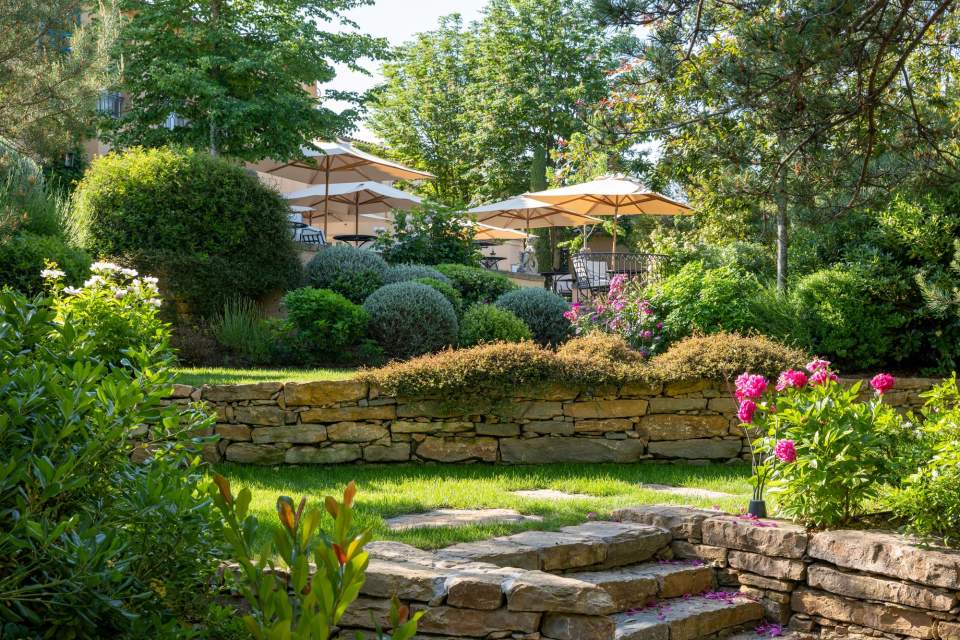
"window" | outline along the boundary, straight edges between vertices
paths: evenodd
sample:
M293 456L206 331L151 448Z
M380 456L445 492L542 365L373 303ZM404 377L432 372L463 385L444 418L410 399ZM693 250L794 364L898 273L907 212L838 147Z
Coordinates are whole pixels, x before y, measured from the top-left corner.
M118 118L122 115L123 101L123 95L117 92L105 91L100 94L97 106L97 110L100 114L109 116L114 118Z

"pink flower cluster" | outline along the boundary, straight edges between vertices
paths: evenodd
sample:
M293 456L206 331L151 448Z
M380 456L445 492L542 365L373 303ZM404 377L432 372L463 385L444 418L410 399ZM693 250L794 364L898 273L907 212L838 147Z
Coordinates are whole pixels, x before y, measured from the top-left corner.
M886 373L880 373L873 377L870 382L872 387L878 395L882 395L894 387L896 382L894 376Z
M742 401L745 399L758 400L767 389L769 383L765 377L761 375L751 374L745 372L738 377L735 382L735 396L738 401Z
M828 369L824 368L813 372L809 379L810 384L814 386L818 385L825 384L829 381L834 382L839 381L839 377Z
M774 453L776 458L782 462L789 463L796 461L797 455L794 440L786 440L781 440L777 442Z
M780 373L776 387L776 391L783 391L788 388L792 388L799 389L804 387L807 383L807 375L802 371L790 369Z

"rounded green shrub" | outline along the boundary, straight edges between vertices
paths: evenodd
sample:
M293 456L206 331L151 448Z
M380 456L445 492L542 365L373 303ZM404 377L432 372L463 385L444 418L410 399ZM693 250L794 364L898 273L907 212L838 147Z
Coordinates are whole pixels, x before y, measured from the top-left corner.
M346 244L339 244L323 248L314 256L306 266L305 277L306 284L315 288L332 290L344 296L351 301L359 304L385 283L384 279L388 269L387 263L377 254L371 251L354 247Z
M541 288L524 288L501 295L496 301L496 306L512 312L524 322L531 330L534 340L540 344L556 346L565 341L571 334L571 323L564 315L569 309L568 303L558 295Z
M424 265L412 264L390 265L384 275L384 283L390 283L408 281L415 281L428 278L448 284L451 282L449 278L434 267Z
M449 284L447 282L425 277L426 278L417 278L414 282L427 285L439 292L452 304L458 319L463 315L463 301L458 291Z
M318 353L333 354L355 344L364 337L370 317L363 307L352 302L344 296L334 291L307 287L294 290L284 296L282 302L290 321L310 348Z
M211 315L221 310L226 302L237 297L257 298L268 292L293 286L300 279L300 265L287 223L289 207L275 190L266 186L235 163L198 152L168 148L150 149L135 148L119 153L112 153L93 162L74 192L71 225L77 243L95 256L110 256L160 278L161 289L200 315Z
M79 285L86 277L91 260L84 251L70 246L61 237L54 235L39 235L32 233L20 233L0 242L0 285L9 286L26 294L34 295L42 291L43 281L40 273L48 260L57 263L58 267L66 273L66 282L71 285Z
M901 329L908 320L887 298L883 281L874 277L865 269L838 266L809 274L796 283L790 294L797 321L796 332L802 344L811 351L834 361L840 368L857 371L862 371L877 365L894 361L901 335Z
M427 285L410 282L401 282L387 285L379 289L368 297L363 306L370 317L370 335L382 346L389 356L400 358L415 356L445 348L456 341L458 330L457 316L452 304L439 292Z
M501 342L519 342L532 339L532 333L525 323L512 312L489 304L478 304L471 307L464 315L461 321L459 343L461 347L468 347L486 343Z
M478 303L492 303L505 293L518 289L519 287L505 276L486 269L458 264L441 264L436 266L436 269L446 276L460 293L467 306Z
M650 362L650 368L662 380L680 380L711 379L716 380L733 379L742 372L748 371L775 379L780 372L789 369L802 369L811 356L801 350L793 348L761 335L745 336L733 333L720 332L709 335L689 337L674 344L665 352L654 357Z

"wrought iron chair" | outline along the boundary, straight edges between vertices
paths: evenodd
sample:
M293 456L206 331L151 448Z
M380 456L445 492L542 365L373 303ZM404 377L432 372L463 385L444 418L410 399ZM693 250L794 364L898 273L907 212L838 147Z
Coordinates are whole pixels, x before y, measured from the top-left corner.
M327 245L323 231L308 228L300 230L297 239L298 243L304 246L312 248L319 248Z
M572 256L576 281L576 287L581 294L591 295L608 290L611 279L616 275L621 274L639 281L641 285L646 285L658 280L666 256L657 254L637 253L581 252Z

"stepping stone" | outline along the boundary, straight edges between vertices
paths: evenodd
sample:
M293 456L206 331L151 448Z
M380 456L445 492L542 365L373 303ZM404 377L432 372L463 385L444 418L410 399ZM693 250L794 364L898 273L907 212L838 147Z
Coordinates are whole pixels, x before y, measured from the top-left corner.
M764 611L758 602L732 593L729 597L717 599L700 596L667 600L637 612L629 612L612 616L616 625L615 640L693 640L706 637L727 629L732 629L761 620Z
M526 498L535 499L561 500L592 499L596 497L587 494L575 493L572 494L557 490L551 489L538 489L534 490L520 490L512 492L515 495Z
M391 531L399 531L417 528L429 528L454 527L468 525L504 524L518 524L528 522L541 522L543 517L535 515L526 515L512 509L484 509L472 510L439 509L428 512L399 516L385 520Z
M689 497L706 498L721 498L736 497L735 494L704 489L684 487L678 487L669 485L657 484L639 484L640 488L650 490Z
M646 606L648 602L699 594L714 588L715 578L713 570L705 565L688 562L671 561L662 563L650 563L604 571L576 573L567 573L565 577L593 584L603 589L614 599L615 611L626 611Z

